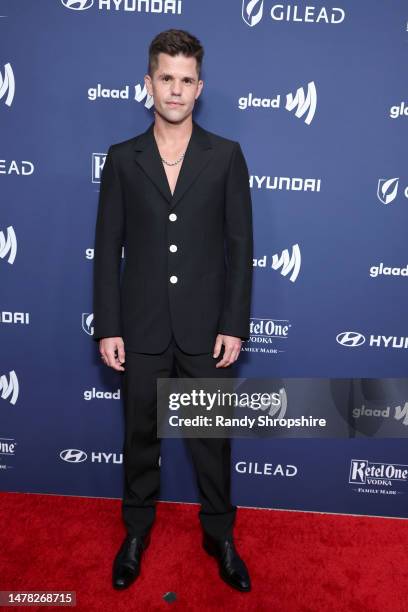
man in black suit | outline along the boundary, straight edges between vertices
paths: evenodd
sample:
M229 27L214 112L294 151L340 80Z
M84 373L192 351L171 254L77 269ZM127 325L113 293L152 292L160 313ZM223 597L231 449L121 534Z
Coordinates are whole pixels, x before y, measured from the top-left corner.
M139 576L142 553L149 543L159 485L160 441L157 436L156 378L168 378L173 368L180 377L226 378L232 376L232 367L240 353L242 341L249 337L253 242L251 202L248 169L239 143L205 130L192 119L194 104L204 86L200 77L203 49L198 39L185 31L172 29L158 34L150 44L148 73L144 78L149 94L154 97L155 119L146 131L128 140L109 147L102 174L95 238L94 279L94 336L105 364L122 373L125 414L124 467L125 475L122 514L128 532L113 563L113 587L126 588ZM240 591L250 591L249 571L236 551L232 533L237 509L230 501L230 438L189 438L188 442L196 472L201 504L199 516L203 530L203 547L218 560L221 578ZM125 244L125 266L120 280L121 251Z

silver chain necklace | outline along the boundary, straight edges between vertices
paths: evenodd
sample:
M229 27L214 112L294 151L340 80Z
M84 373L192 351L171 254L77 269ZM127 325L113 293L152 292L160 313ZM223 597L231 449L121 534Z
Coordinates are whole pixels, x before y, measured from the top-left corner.
M166 165L173 166L178 164L184 158L185 154L185 151L180 157L179 159L174 162L169 162L165 160L165 159L161 157L162 162L166 164Z

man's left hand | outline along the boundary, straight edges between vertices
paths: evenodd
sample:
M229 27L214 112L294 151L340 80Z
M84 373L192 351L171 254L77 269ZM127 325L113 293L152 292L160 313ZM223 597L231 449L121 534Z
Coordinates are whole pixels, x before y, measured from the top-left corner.
M216 368L223 367L228 367L237 360L241 350L241 346L242 342L241 338L237 337L220 334L217 334L216 340L214 348L213 357L217 358L219 355L223 344L225 348L223 357L220 361L216 363Z

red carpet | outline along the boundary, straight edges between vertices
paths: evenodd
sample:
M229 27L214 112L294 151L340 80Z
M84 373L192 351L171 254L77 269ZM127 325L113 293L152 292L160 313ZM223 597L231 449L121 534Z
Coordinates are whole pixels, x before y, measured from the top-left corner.
M141 575L129 589L116 592L111 586L111 564L125 534L121 521L119 500L112 500L16 493L0 493L1 510L0 563L0 590L43 590L76 591L77 606L71 609L90 612L102 610L118 612L167 610L196 611L347 612L408 612L408 524L407 520L326 515L298 512L238 509L235 537L236 547L247 563L252 579L252 592L239 593L220 580L215 560L202 550L197 506L160 502L150 545L144 556ZM177 600L170 604L161 598L168 591L176 593ZM52 608L34 606L26 610L43 610Z

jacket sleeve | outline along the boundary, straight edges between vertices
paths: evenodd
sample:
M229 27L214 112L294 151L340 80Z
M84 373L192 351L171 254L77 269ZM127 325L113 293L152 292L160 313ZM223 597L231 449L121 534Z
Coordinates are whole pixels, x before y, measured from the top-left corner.
M94 254L93 296L94 332L93 339L97 341L105 337L122 337L120 313L120 271L123 239L124 235L124 205L118 172L113 159L112 148L110 145L105 161L101 176L99 200L95 231Z
M226 273L226 281L223 308L218 328L219 333L239 337L243 340L249 339L253 262L253 239L252 206L249 182L248 168L239 143L236 142L233 151L226 181L225 202L225 215L224 219L227 268Z

